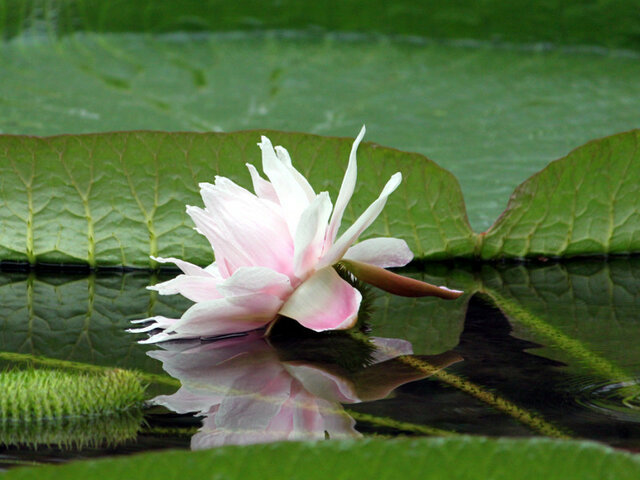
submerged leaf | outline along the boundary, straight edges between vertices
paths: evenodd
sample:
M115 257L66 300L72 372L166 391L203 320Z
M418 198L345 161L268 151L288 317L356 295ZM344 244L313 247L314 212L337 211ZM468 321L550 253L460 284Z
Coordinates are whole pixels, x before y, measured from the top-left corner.
M111 273L96 275L75 275L29 274L15 272L0 274L0 304L4 305L0 319L0 351L40 356L78 362L86 362L99 365L141 369L147 371L161 371L157 363L145 355L147 348L137 344L134 337L125 331L130 325L130 321L141 316L154 314L171 316L183 310L190 303L179 297L159 297L144 287L155 282L157 277L144 272L133 272L125 274Z
M618 259L606 262L596 260L532 267L519 266L483 267L482 276L485 291L510 318L516 334L521 337L535 340L546 346L535 350L536 355L542 355L567 363L572 373L588 372L608 381L622 381L634 376L634 369L640 362L640 353L637 347L638 336L640 332L640 258Z
M134 342L136 338L126 332L132 319L154 315L177 316L191 303L179 296L159 296L143 287L157 282L157 275L144 272L131 272L126 274L102 273L87 275L65 275L10 273L0 274L0 303L4 308L0 317L0 351L48 357L56 359L135 369L156 373L161 371L160 365L145 354L151 347ZM363 301L359 315L359 327L364 328L371 322L375 336L407 336L414 345L416 354L438 354L455 347L462 325L466 299L446 302L436 298L408 299L386 294L375 294L358 282L353 283L363 290ZM455 319L449 318L448 311L462 311ZM292 330L292 323L282 325L285 330ZM272 333L277 334L279 329L275 328Z

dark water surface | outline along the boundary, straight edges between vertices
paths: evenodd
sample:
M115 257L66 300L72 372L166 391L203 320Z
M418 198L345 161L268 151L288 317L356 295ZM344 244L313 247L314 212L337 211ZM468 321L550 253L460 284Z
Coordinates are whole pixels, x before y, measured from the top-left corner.
M0 275L0 362L4 368L56 366L80 370L90 365L136 369L144 372L149 400L141 416L106 422L96 418L84 424L82 436L72 424L0 422L0 468L37 462L55 462L163 448L207 448L215 445L287 439L358 437L364 435L453 435L462 433L495 436L545 436L595 439L626 450L640 449L640 258L622 258L609 261L594 260L559 264L495 265L427 264L420 271L404 272L431 282L465 290L466 294L452 303L437 299L405 299L374 292L372 315L357 333L310 336L281 322L268 342L258 334L213 341L151 346L134 343L145 336L126 333L130 320L154 315L179 316L189 303L177 297L159 297L143 287L164 278L142 272L85 274L5 272ZM3 390L3 397L17 393Z

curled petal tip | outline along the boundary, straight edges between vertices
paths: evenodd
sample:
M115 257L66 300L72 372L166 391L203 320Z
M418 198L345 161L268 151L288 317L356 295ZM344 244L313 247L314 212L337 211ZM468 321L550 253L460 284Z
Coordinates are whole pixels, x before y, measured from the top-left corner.
M348 270L352 272L358 279L393 294L408 297L413 297L434 296L445 299L458 299L464 292L434 285L411 278L402 276L389 271L377 266L352 260L343 260L342 262Z
M444 286L440 286L436 288L438 288L446 292L449 292L453 299L454 298L458 298L464 294L464 291L452 289L450 289Z
M269 138L263 135L262 134L260 143L258 143L258 145L261 149L263 146L270 145L271 145L271 142Z

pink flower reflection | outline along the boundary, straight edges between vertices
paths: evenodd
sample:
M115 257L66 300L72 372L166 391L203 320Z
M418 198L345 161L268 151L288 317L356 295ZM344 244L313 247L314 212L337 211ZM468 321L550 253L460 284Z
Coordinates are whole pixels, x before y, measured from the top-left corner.
M192 437L191 446L194 450L230 444L248 444L279 441L349 438L362 436L354 429L355 422L345 411L341 404L357 403L385 397L400 384L428 376L421 371L389 380L383 376L352 375L341 372L340 367L295 361L281 361L276 349L256 333L250 335L212 342L166 343L162 345L163 350L149 352L150 356L163 362L163 369L183 383L175 394L158 396L152 401L178 413L194 412L204 417L202 429ZM394 356L412 354L410 343L403 340L374 338L373 343L378 347L373 356L373 364L362 371L381 367ZM455 354L446 354L438 368L460 360ZM367 378L368 385L363 385L362 378Z

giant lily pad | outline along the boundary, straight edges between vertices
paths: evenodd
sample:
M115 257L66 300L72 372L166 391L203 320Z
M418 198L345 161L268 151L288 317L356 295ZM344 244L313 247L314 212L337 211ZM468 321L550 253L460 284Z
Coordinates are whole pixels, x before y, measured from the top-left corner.
M298 167L318 190L328 189L335 200L353 140L274 132L243 132L228 134L130 132L41 138L14 136L0 136L1 210L0 258L31 263L83 263L91 265L148 267L154 265L148 256L179 257L194 263L207 264L213 260L211 249L204 238L190 230L191 223L184 210L184 204L201 204L197 183L212 180L220 173L245 185L250 184L245 162L259 163L260 155L256 142L262 133L268 133L274 141L287 147ZM472 255L474 248L474 237L467 220L460 187L452 175L424 157L372 145L362 145L359 154L361 167L356 195L345 214L344 224L350 224L375 199L390 176L397 171L403 172L404 181L377 222L367 231L365 236L397 236L405 238L418 257L441 258Z
M251 3L197 2L179 7L141 0L94 5L93 1L18 2L22 7L0 8L0 22L26 16L24 33L0 45L0 133L39 135L70 134L147 129L166 131L226 131L263 128L353 137L364 122L368 126L367 140L428 156L455 174L462 186L471 225L478 231L488 228L505 208L509 195L517 185L555 159L587 141L640 126L640 65L636 53L583 50L466 42L443 44L426 39L404 39L358 35L323 34L303 23L304 31L220 33L226 16L235 16L240 25L252 24L257 13ZM505 7L494 1L471 7L460 17L450 16L461 4L432 5L428 9L415 5L404 11L397 5L358 8L358 1L341 3L331 17L335 22L348 21L341 28L380 20L391 29L390 16L405 17L434 36L434 24L444 32L451 32L451 21L468 22L484 8L488 18L515 7L512 3ZM513 32L522 32L515 19L545 27L545 31L564 37L568 29L557 30L550 26L568 12L546 11L546 15L533 17L535 6L527 5L527 16L506 14ZM272 12L276 27L291 27L277 22L296 12L314 17L313 25L330 20L308 5L293 7L289 1L260 10L260 19ZM602 21L617 10L609 3L604 7L591 2L589 8L572 9L571 18L581 12L591 21ZM194 20L204 29L210 24L214 31L188 34L183 31ZM181 33L150 35L141 32L178 28ZM479 20L478 29L500 27L500 22ZM58 38L55 32L66 33L67 27L90 30ZM595 32L586 24L567 23L589 35ZM216 16L192 17L200 7ZM426 24L415 15L420 11L430 19ZM603 38L612 40L610 23ZM27 9L25 3L37 3L39 8ZM84 23L84 16L92 16L95 21ZM258 21L251 28L269 25Z
M579 478L583 480L613 478L617 480L636 479L640 474L640 458L593 443L583 442L550 441L545 439L515 440L493 440L482 438L461 437L433 439L369 439L361 441L336 441L309 443L283 443L237 447L225 447L199 452L157 452L123 458L86 461L66 465L16 469L3 474L7 480L70 480L97 477L107 480L125 478L135 472L136 476L160 480L175 478L187 472L195 478L212 478L229 479L242 477L249 480L261 478L268 472L270 478L303 479L349 478L410 479L512 479L558 479Z
M0 259L33 263L83 263L92 266L154 266L149 255L174 256L205 265L214 259L204 238L190 231L183 204L200 204L196 185L221 173L247 186L249 182L244 163L259 160L255 142L260 132L221 134L134 132L47 137L0 136L1 221ZM633 167L638 163L638 130L591 142L552 164L517 188L505 213L487 233L476 235L470 229L459 185L451 174L423 156L367 144L360 148L360 177L354 201L348 207L343 224L350 224L375 198L390 175L401 170L405 180L377 222L362 237L395 236L406 239L417 257L431 260L459 257L503 258L508 257L597 255L640 252L639 169ZM291 133L267 132L277 142L287 146L298 166L318 189L327 189L335 198L352 140Z
M485 235L481 254L483 258L546 256L568 256L600 254L630 253L640 251L640 155L640 131L636 130L592 142L572 152L566 157L553 163L518 187L512 196L507 209L496 223Z

